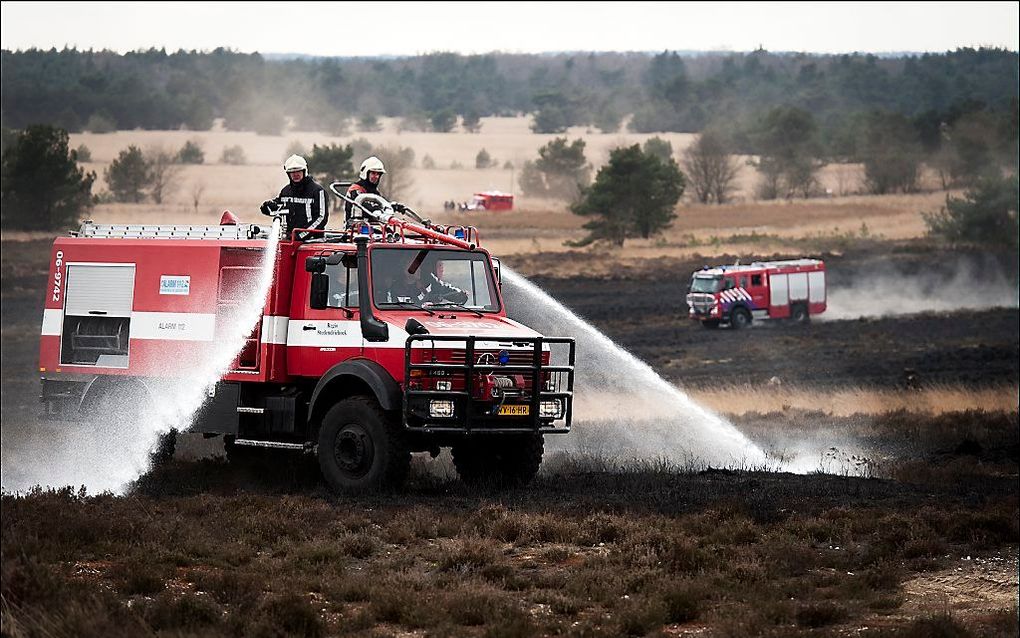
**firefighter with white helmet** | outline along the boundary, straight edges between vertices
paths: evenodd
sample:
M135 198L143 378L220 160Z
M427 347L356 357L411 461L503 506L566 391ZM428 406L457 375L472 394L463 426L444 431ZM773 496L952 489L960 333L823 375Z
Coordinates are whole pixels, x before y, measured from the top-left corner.
M353 200L359 196L366 193L379 195L379 185L383 176L386 172L383 162L377 156L370 156L363 161L359 169L359 180L351 185L347 192L347 198ZM349 219L353 205L348 202L345 207L346 215Z
M278 197L264 202L261 207L261 212L266 215L276 215L285 214L285 236L289 238L289 232L296 228L315 229L324 229L328 219L328 202L324 188L309 175L306 159L296 154L285 159L283 167L290 181L281 191ZM297 239L302 241L314 237L314 233L298 233Z

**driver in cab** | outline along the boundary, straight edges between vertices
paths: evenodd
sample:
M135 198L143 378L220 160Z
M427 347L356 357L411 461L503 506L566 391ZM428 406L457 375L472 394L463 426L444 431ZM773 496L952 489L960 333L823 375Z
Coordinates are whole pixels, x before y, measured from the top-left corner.
M426 303L436 303L447 301L457 304L467 303L469 296L467 292L450 284L442 279L442 263L436 263L432 266L423 264L419 265L414 261L408 264L395 260L388 264L389 269L382 277L382 293L376 303L393 304L409 303L419 307Z

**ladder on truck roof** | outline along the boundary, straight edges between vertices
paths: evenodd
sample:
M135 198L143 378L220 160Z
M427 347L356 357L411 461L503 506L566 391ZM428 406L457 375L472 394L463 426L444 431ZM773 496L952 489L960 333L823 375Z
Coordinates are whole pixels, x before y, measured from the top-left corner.
M261 239L267 238L267 232L255 224L205 225L132 225L98 224L86 220L77 232L71 234L78 237L110 239L129 239L138 238L161 239L193 239L238 240Z

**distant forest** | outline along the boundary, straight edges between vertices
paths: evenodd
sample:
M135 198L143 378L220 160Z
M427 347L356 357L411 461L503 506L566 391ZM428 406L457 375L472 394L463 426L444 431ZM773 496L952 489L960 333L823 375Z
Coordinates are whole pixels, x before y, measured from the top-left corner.
M674 131L695 132L711 128L748 131L771 109L790 106L810 113L824 137L838 138L842 123L871 112L897 113L912 120L921 139L938 135L939 126L976 111L988 112L1017 127L1018 53L999 49L961 49L949 53L896 57L755 52L695 54L592 53L536 55L438 53L405 58L321 58L278 60L220 49L208 53L154 50L129 52L54 50L2 51L0 115L4 127L18 129L37 123L53 124L72 132L84 130L208 128L220 117L228 129L280 134L288 117L298 129L343 135L349 126L369 128L379 116L404 118L405 128L450 131L461 120L468 130L483 116L533 113L535 132L557 133L577 124L614 132L630 114L629 127L636 132Z

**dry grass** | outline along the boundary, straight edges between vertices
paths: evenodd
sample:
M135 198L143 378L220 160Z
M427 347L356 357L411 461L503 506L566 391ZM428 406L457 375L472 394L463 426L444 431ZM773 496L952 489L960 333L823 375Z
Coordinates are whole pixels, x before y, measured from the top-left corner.
M556 136L531 134L526 117L510 118L485 118L479 134L400 132L395 121L387 119L381 132L332 137L310 132L289 132L280 136L260 136L250 132L129 131L101 134L72 134L71 145L85 144L91 149L93 161L85 166L99 175L98 191L106 188L102 171L126 146L180 148L187 140L197 139L206 151L206 165L182 167L179 185L168 195L165 206L108 204L97 206L93 218L106 223L215 223L224 209L233 211L246 221L258 221L257 205L284 185L279 164L295 141L309 149L315 144L347 143L361 136L374 145L411 147L415 152L417 167L427 154L436 162L436 169L411 168L414 185L406 202L438 221L477 224L490 240L489 245L502 254L565 250L563 240L583 237L582 220L568 213L565 203L518 196L518 210L509 214L480 215L443 212L442 201L469 199L473 192L490 188L516 192L522 162L537 158L537 149ZM919 212L936 209L942 203L943 193L872 197L849 195L860 190L860 165L830 165L819 172L819 182L834 196L809 200L757 202L752 199L757 176L753 168L743 165L734 202L725 206L684 205L675 226L654 241L628 241L628 251L641 256L687 256L707 249L690 250L690 243L711 244L710 251L737 251L745 245L733 237L754 233L771 236L776 247L788 246L791 239L858 231L864 223L872 234L894 239L917 237L925 231ZM606 162L611 148L643 142L653 134L606 134L575 127L566 136L586 140L586 154L596 169ZM240 167L217 163L224 147L237 146L244 148L249 163ZM474 170L474 156L483 146L499 163L499 168ZM691 134L659 133L679 154L692 140ZM205 185L197 209L192 201L195 190ZM501 167L509 160L516 168Z
M589 475L551 476L529 492L492 495L444 485L427 495L333 499L312 495L153 496L144 489L127 497L89 496L69 490L3 497L3 621L6 635L138 635L154 631L170 635L504 635L642 635L697 627L714 635L816 635L819 627L844 633L865 624L904 628L925 612L906 613L900 585L908 580L913 588L933 570L952 570L961 555L999 558L1005 567L1015 566L1016 504L996 486L979 505L968 505L953 491L932 485L937 495L918 494L859 479L815 478L796 487L788 477L655 474ZM1005 622L983 611L1009 608L1009 589L981 593L983 605L965 607L956 623L981 631ZM376 551L350 553L353 540ZM668 499L650 485L677 494Z
M831 416L875 415L902 410L932 415L971 410L1000 411L1016 411L1018 407L1018 394L1020 387L1013 385L989 388L971 388L944 385L930 386L914 390L855 388L827 391L779 385L724 385L710 388L685 388L686 392L698 403L716 412L737 416L753 412L766 413L800 410L819 412Z
M258 203L285 184L280 165L295 141L310 151L314 144L346 144L357 138L364 138L374 146L409 147L415 151L417 167L427 154L437 164L435 169L411 169L414 186L406 201L428 214L442 210L442 202L451 199L458 201L469 200L473 192L489 189L515 191L523 162L536 159L539 148L558 136L533 134L529 129L530 117L483 118L481 130L478 134L399 131L397 121L383 117L383 130L378 132L355 132L341 138L313 132L292 131L279 136L261 136L251 132L232 132L219 129L208 131L121 131L105 134L80 133L71 135L71 147L84 144L91 150L93 161L86 166L100 176L99 189L105 188L101 173L119 152L132 144L144 149L157 146L178 150L187 140L198 140L205 152L206 165L185 168L179 188L169 197L169 203L190 206L189 193L197 182L207 183L207 202L202 211L227 208L242 213L256 210ZM597 167L607 162L610 149L641 142L655 135L639 134L606 134L576 126L564 134L571 139L585 139L587 158ZM242 146L248 163L245 167L218 164L224 147ZM686 148L693 136L681 133L658 133L659 137L668 140L676 151ZM487 150L500 167L481 170L475 169L475 157L483 147ZM515 168L502 168L508 160Z

